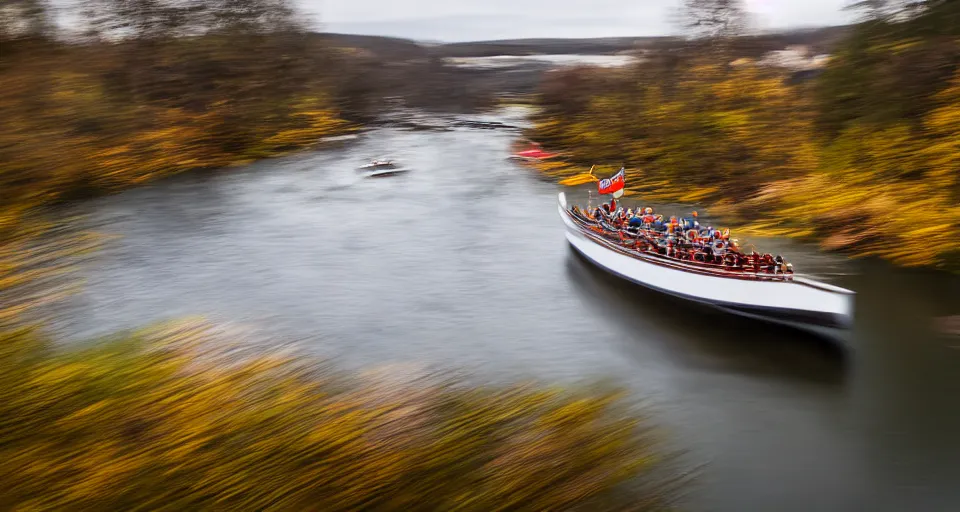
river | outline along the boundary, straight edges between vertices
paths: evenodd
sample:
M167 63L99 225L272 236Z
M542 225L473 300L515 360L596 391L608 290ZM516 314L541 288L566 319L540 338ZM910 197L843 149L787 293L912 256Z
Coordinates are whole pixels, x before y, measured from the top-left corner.
M760 248L784 252L801 271L820 273L858 292L852 352L847 355L811 335L712 312L627 284L592 267L568 248L555 205L558 186L504 159L517 133L505 130L408 131L383 127L339 147L300 153L215 172L187 174L77 206L91 229L114 236L82 268L83 290L65 302L56 327L66 339L82 339L167 319L196 315L266 334L263 339L293 341L350 369L402 362L459 370L486 379L509 381L536 379L552 384L610 379L634 391L693 465L704 464L686 502L692 510L759 511L960 510L960 339L935 332L933 318L960 313L960 279L935 272L898 270L879 262L853 262L786 241L766 240ZM414 170L407 175L366 180L354 168L379 155L400 159ZM487 118L517 124L520 114L508 112Z

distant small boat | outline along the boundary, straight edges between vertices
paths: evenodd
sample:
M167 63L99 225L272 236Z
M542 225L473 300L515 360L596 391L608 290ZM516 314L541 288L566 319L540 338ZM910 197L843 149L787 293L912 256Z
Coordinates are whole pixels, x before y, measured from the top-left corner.
M373 160L372 162L366 165L360 167L356 170L364 172L396 169L399 167L395 161L391 160Z
M507 159L529 162L534 162L552 158L559 156L557 153L550 153L543 150L540 144L530 142L528 146L528 149L514 153Z

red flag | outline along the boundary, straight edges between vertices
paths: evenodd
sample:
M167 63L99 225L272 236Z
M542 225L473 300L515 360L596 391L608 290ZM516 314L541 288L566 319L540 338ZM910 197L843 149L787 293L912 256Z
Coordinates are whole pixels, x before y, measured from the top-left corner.
M622 167L621 170L611 178L602 180L598 184L598 189L600 194L611 194L624 188L625 184L625 179L624 170Z

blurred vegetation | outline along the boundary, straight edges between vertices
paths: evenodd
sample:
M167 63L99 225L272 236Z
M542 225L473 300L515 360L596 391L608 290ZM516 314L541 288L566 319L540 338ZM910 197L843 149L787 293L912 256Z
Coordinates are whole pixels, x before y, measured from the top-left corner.
M6 225L21 212L62 199L112 191L185 170L218 167L314 143L320 138L351 129L341 115L341 79L330 64L337 56L318 45L297 23L285 0L209 0L185 2L169 0L95 0L84 2L73 32L55 28L49 6L41 0L16 0L4 3L0 13L2 62L0 66L0 185L0 217Z
M678 482L660 476L665 459L655 437L615 392L586 390L577 394L529 386L487 388L446 381L399 383L375 377L349 379L300 356L241 352L224 334L192 324L146 330L72 348L57 347L41 326L52 302L73 290L69 265L97 243L95 238L72 231L66 221L47 222L37 212L63 199L114 191L184 170L219 167L311 144L325 136L341 133L368 119L374 97L368 60L352 68L354 57L301 30L284 0L96 0L83 3L87 32L69 39L54 28L47 5L38 0L16 0L0 5L0 364L0 509L7 510L575 510L668 510Z
M732 31L743 17L723 10L736 9L736 1L690 0L690 24L707 37L693 40L686 50L658 52L631 70L577 69L553 73L543 84L540 96L541 111L533 135L548 147L571 151L570 166L549 165L546 172L564 178L596 163L638 169L627 177L628 192L677 200L706 202L748 231L817 239L826 248L882 257L904 265L955 265L960 254L960 107L960 2L933 0L907 3L874 1L863 3L864 20L841 42L821 76L811 78L735 55Z
M659 477L664 461L655 434L631 413L617 392L596 390L573 393L528 386L484 388L424 377L411 381L389 369L350 380L296 357L277 355L236 355L238 349L203 325L183 324L125 335L82 351L60 352L35 329L6 330L0 342L0 507L5 510L479 510L669 510L677 480Z

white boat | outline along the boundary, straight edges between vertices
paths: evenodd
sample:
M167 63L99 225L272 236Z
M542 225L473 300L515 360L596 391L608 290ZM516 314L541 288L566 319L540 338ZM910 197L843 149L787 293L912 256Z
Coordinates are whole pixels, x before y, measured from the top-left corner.
M378 159L379 160L374 160L367 164L357 168L358 171L374 171L379 170L394 169L398 167L397 163L392 160Z
M374 160L368 164L360 167L356 170L363 172L368 172L367 176L372 178L388 176L407 172L410 170L403 167L393 160L383 160Z
M681 298L705 304L734 314L786 325L841 339L852 324L854 291L790 274L755 273L751 271L727 271L636 250L603 236L600 229L586 222L567 206L565 195L562 191L559 195L558 211L566 227L566 237L572 247L593 264L615 275L640 285Z
M371 172L366 176L369 178L375 178L395 175L408 172L410 170L406 168L397 167L392 168L388 168L378 169Z

